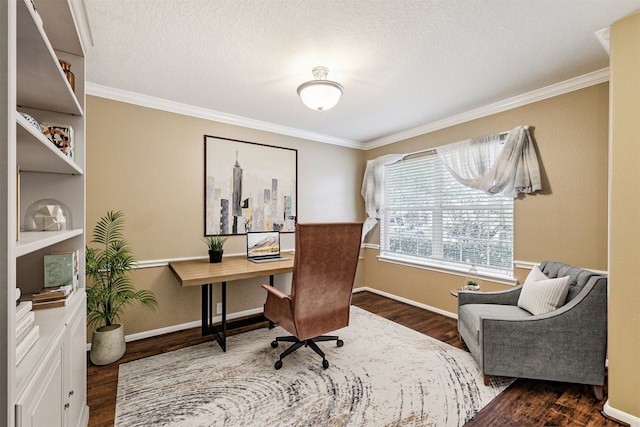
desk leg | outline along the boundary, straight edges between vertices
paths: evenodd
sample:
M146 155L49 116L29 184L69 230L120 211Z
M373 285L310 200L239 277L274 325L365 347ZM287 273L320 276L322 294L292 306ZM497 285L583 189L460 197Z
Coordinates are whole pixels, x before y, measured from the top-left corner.
M239 328L263 322L267 320L264 315L234 320L227 322L227 306L226 302L227 296L227 282L221 282L221 304L222 308L221 319L221 324L217 325L213 324L214 311L213 306L213 284L202 285L202 336L211 335L216 340L224 352L226 352L226 336L229 329ZM274 275L269 275L269 282L270 286L274 286ZM269 328L271 329L276 325L269 319Z
M274 287L274 275L270 275L269 278L269 285L272 287ZM269 324L268 329L270 330L274 328L275 326L275 324L269 318Z
M221 339L219 342L223 352L226 352L226 339L227 331L226 310L227 312L226 303L226 282L222 282L221 285L222 311L221 315L222 319L221 318L222 324L222 332L221 337L218 333Z
M218 343L224 352L226 352L226 335L227 331L226 312L226 282L222 282L222 321L221 328L218 332L213 324L213 284L202 285L201 310L202 308L202 337L211 334Z
M202 295L201 299L202 327L202 335L204 336L210 333L212 325L212 304L213 284L209 283L201 286Z

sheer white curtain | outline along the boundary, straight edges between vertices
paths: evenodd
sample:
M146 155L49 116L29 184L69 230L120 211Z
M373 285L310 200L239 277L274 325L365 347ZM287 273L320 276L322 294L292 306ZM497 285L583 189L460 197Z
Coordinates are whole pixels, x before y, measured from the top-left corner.
M440 147L435 150L448 171L463 185L480 190L488 194L499 194L509 197L516 197L520 194L532 193L541 189L541 182L538 161L530 134L527 126L518 126L510 131L505 142L501 141L499 134L457 142Z
M361 192L361 194L365 201L365 209L367 216L363 226L362 239L366 236L371 229L376 225L380 217L380 213L383 208L384 199L383 188L383 173L385 165L393 163L402 159L403 155L395 154L381 156L372 160L367 161L367 165L365 170Z

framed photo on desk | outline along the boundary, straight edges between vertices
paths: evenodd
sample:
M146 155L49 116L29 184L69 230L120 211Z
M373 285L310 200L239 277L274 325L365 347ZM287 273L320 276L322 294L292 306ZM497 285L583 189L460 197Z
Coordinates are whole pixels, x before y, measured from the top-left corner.
M224 235L244 234L249 231L269 231L294 232L297 213L297 150L205 135L205 236L220 234Z

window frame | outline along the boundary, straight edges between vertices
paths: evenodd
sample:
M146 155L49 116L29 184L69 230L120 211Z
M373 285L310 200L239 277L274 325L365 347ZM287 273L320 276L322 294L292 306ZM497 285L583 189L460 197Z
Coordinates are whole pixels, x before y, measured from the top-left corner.
M468 189L458 182L449 174L441 163L437 166L439 161L436 154L429 153L389 165L385 165L383 169L382 189L383 199L385 200L384 207L380 213L380 242L378 260L463 276L467 274L472 266L476 268L480 278L507 284L516 284L518 280L514 279L515 221L515 208L514 199L501 196L493 196L485 195L487 199L497 197L502 198L499 203L478 206L474 198L472 205L477 210L509 210L511 227L509 231L511 236L510 261L509 267L494 267L445 259L443 248L445 244L446 227L442 225L435 228L440 233L430 235L429 241L438 240L440 248L439 257L404 254L393 251L390 247L390 233L386 230L391 227L389 223L388 184L388 168L409 162L423 162L431 167L425 172L427 177L442 180L435 185L439 190L433 196L438 202L416 206L405 205L405 211L429 212L433 217L442 219L444 212L455 210L450 205L448 209L442 201L445 195L443 188L451 188L451 179L462 189L460 193L462 197ZM456 209L464 209L459 204ZM434 170L440 166L442 170ZM394 211L399 210L396 205ZM435 230L432 224L431 230ZM449 180L444 184L444 180Z

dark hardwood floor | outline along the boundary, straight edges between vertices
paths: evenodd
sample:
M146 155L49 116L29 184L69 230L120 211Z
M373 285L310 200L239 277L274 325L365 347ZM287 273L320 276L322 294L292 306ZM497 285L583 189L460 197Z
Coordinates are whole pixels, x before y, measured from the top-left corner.
M605 418L601 413L606 397L606 383L605 387L605 400L601 401L596 400L589 386L561 383L518 379L506 390L478 413L466 426L566 426L617 427L621 425ZM106 366L93 366L87 357L88 370L87 383L90 414L89 426L112 426L114 422L118 372L119 364L212 340L212 337L202 337L199 328L186 330L128 343L126 352L123 358L117 362ZM466 350L465 346L457 336L456 320L419 308L368 292L360 292L353 295L353 304L359 307L459 348Z

